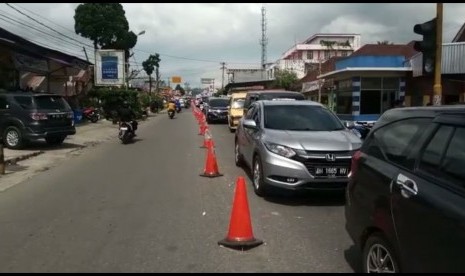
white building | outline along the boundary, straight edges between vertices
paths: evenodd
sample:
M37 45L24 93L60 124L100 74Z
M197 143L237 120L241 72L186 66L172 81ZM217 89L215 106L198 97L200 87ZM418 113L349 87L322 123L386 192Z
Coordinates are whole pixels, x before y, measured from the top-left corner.
M308 69L313 65L317 65L334 56L348 56L361 47L361 34L315 34L301 43L295 45L285 52L277 62L277 68L290 70L296 72L299 79L304 77Z

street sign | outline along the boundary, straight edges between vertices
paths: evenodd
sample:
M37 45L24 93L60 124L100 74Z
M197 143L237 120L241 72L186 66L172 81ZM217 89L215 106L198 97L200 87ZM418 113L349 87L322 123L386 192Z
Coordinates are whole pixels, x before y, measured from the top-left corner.
M171 82L175 84L178 84L182 82L182 78L179 76L174 76L171 78Z

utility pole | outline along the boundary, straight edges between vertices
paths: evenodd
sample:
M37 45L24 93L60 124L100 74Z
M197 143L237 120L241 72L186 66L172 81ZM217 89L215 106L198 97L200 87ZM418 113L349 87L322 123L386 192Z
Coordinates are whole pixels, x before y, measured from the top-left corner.
M226 67L225 68L226 63L224 62L219 63L223 66L221 67L222 71L222 88L221 88L223 91L224 87L224 74Z
M443 20L443 3L437 3L437 14L436 18L437 22L436 27L436 44L435 67L435 71L433 91L434 93L433 101L433 105L442 105L442 92L441 75L442 67L441 69L442 53L442 42Z

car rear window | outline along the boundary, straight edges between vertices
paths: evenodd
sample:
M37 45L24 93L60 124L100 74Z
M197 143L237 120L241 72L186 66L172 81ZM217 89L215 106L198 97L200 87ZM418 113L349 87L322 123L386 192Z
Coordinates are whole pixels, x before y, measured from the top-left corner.
M241 98L237 98L239 99L235 99L232 104L231 108L238 109L243 108L244 106L245 99Z
M50 95L46 96L36 96L34 97L35 107L38 109L71 109L69 105L63 97L59 96L53 96Z
M209 106L212 107L225 107L229 105L229 99L210 99L210 101L208 103Z

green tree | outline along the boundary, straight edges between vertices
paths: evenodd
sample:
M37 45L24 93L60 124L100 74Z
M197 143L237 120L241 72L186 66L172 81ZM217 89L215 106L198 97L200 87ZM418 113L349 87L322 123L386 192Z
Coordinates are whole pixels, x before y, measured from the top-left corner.
M182 95L184 96L185 92L184 88L179 84L177 84L175 88L175 90L178 90L181 94Z
M151 76L153 73L156 69L157 83L156 91L158 91L159 71L158 73L159 63L161 61L158 54L154 54L156 55L150 55L147 60L146 60L142 63L143 69L147 74L149 77L149 90L151 93L152 89L152 78Z
M289 90L297 83L298 79L297 74L294 72L289 70L283 69L285 70L277 70L275 74L275 77L274 86L278 88L282 88L288 90Z
M128 73L128 64L127 62L130 56L129 51L137 44L137 35L133 32L129 30L129 25L122 5L118 3L85 3L80 5L76 8L74 17L75 23L74 28L76 33L93 41L94 47L96 49L119 49L125 51L126 73Z

